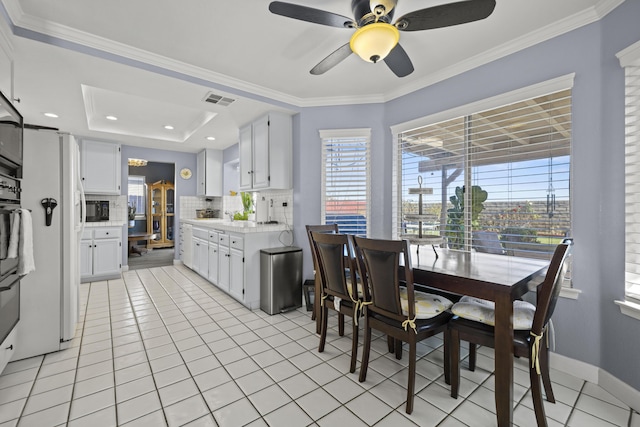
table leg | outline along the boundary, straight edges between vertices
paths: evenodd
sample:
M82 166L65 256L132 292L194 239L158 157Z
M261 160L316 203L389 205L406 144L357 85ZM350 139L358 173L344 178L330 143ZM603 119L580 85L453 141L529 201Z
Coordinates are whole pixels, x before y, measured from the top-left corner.
M495 302L496 306L495 333L495 395L497 418L497 426L511 426L513 417L513 325L512 321L513 313L513 305L509 294L502 294L497 297Z

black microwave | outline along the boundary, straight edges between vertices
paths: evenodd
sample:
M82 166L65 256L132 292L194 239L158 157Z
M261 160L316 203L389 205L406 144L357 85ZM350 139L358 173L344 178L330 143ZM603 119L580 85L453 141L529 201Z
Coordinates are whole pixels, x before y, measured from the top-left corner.
M86 221L90 222L109 221L109 201L94 201L86 200Z

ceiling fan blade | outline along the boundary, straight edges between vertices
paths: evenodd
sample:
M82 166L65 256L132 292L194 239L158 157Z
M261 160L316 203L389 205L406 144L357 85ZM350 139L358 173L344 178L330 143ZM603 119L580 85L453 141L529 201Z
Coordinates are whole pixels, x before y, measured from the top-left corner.
M398 43L384 59L384 61L391 70L395 74L399 77L404 77L410 74L414 71L413 65L405 50Z
M440 28L481 20L487 18L493 11L496 4L496 0L467 0L423 9L411 12L399 18L394 25L401 31L415 31Z
M314 75L319 75L324 73L337 65L351 55L352 51L349 43L345 44L330 54L321 61L314 67L309 72Z
M325 11L304 6L277 1L274 1L269 4L269 9L272 13L286 17L318 24L343 28L354 28L356 25L351 18Z

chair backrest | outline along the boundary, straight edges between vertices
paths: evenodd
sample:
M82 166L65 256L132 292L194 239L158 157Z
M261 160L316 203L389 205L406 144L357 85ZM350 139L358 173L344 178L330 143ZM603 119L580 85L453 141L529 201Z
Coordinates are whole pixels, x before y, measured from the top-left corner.
M331 233L335 234L338 233L338 224L327 224L325 225L306 225L306 229L310 245L314 269L317 271L318 260L317 259L313 241L312 239L311 232L324 233Z
M353 256L347 235L341 234L337 234L317 233L312 231L311 236L318 261L318 270L321 280L323 295L330 295L349 300L358 298L356 281L355 266Z
M506 252L502 245L497 232L483 231L477 231L473 233L473 247L479 252L489 253L494 254L506 254Z
M537 288L537 303L536 312L533 319L532 332L539 335L546 326L554 311L559 294L561 289L567 266L566 261L570 253L571 247L573 242L572 239L566 239L556 247L544 280Z
M364 299L371 302L366 309L401 322L407 318L413 319L415 315L413 277L408 242L404 240L386 240L372 239L354 236L350 236L357 261L360 276L363 282ZM401 269L404 269L404 282L406 282L408 306L408 315L403 315L400 299Z

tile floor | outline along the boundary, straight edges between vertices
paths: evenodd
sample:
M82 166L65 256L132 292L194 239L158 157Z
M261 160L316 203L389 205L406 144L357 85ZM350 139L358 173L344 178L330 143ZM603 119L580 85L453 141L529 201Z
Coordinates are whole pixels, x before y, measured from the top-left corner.
M415 407L412 415L405 414L406 356L399 362L386 353L386 339L378 336L374 344L367 382L358 383L357 373L348 374L350 338L338 336L334 317L324 353L317 353L318 338L310 314L302 309L282 315L269 316L259 310L251 312L182 265L126 272L120 280L81 285L81 321L71 349L10 363L0 377L0 427L29 426L245 426L423 426L495 426L491 349L480 349L476 373L462 369L461 398L452 399L443 378L441 338L433 338L420 344ZM552 374L558 403L546 405L549 426L640 426L640 415L599 387L555 370ZM528 386L529 380L523 362L516 361L513 420L518 427L536 425Z

